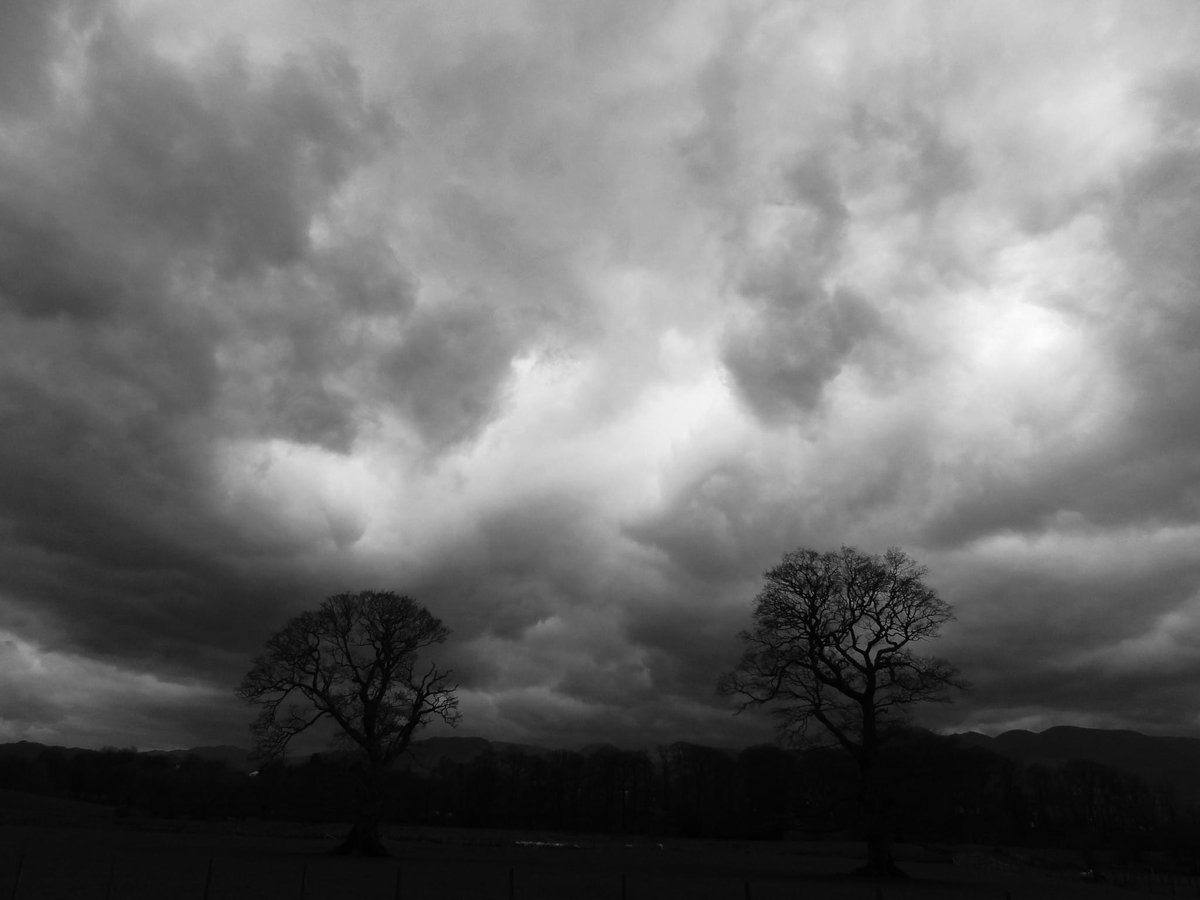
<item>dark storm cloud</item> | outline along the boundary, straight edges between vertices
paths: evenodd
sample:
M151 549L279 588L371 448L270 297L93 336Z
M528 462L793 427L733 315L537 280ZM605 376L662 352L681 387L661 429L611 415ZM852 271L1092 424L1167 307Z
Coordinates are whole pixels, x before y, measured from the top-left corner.
M975 695L929 714L948 727L1067 721L1192 726L1178 685L1192 685L1200 573L1196 567L1197 310L1194 21L1170 8L1033 10L1002 4L969 14L863 2L824 11L771 2L731 11L688 4L487 4L468 15L444 4L297 5L138 3L8 3L0 13L0 565L0 669L17 689L0 715L5 734L123 743L112 730L150 736L155 718L177 733L245 739L231 691L253 651L290 616L333 592L372 587L410 592L455 630L444 657L461 675L469 731L536 742L742 742L767 736L765 722L732 718L713 681L734 662L762 571L793 546L910 549L959 615L938 646L977 686Z
M743 462L730 461L702 471L679 486L670 500L654 515L625 525L624 532L636 541L661 551L669 558L680 578L687 579L687 589L706 583L722 583L745 575L747 559L752 559L763 545L774 546L782 535L773 514L779 513L770 487L761 480L760 474Z
M684 733L719 743L728 742L727 711L714 708L712 663L737 651L733 636L741 625L742 608L713 616L711 606L733 579L715 580L702 571L685 572L686 560L678 560L666 582L640 546L615 542L595 513L595 499L560 492L540 497L524 494L481 517L471 530L443 544L444 558L429 565L429 573L411 579L413 594L427 599L455 628L455 646L444 653L468 693L478 729L518 739L572 746L598 741L638 745L672 742Z
M700 585L689 589L686 599L654 598L629 610L624 633L631 642L645 651L644 663L653 691L665 696L686 697L705 705L711 703L718 669L713 663L721 660L724 670L732 669L742 650L735 636L747 626L746 601L752 599L755 586L743 579L741 584L728 581L706 591ZM696 609L717 607L718 611L697 618ZM730 599L744 601L735 604Z
M220 440L266 434L344 448L354 439L353 404L325 380L343 364L323 347L333 311L308 298L329 288L322 303L372 309L390 289L409 305L407 282L390 267L361 265L373 251L312 251L310 224L377 138L382 120L362 103L353 69L331 52L259 69L230 44L188 68L157 54L112 12L68 41L72 18L49 7L23 12L39 53L78 51L78 92L57 97L47 89L28 96L17 113L42 125L37 141L8 143L0 154L0 314L3 318L1 499L6 525L6 623L36 621L25 633L110 658L156 660L176 671L209 671L241 618L261 614L244 602L272 585L269 572L247 579L243 562L257 553L252 528L227 514L212 453ZM273 371L248 388L237 369L248 354L278 352ZM329 525L334 542L353 538L336 514ZM52 56L21 58L40 71L56 64ZM265 350L267 332L280 347ZM255 416L258 399L270 415Z
M739 292L751 300L752 319L727 338L724 360L744 396L756 411L770 420L811 410L818 404L825 384L839 372L844 359L868 325L871 311L857 296L842 290L832 294L822 285L841 248L848 217L835 172L825 157L815 155L796 164L783 181L790 195L778 208L778 234L768 236L761 257L752 261Z
M483 634L514 640L558 611L597 600L596 589L605 575L604 560L596 555L601 537L594 532L595 524L583 499L563 494L550 497L522 496L519 501L509 500L496 509L479 512L468 531L447 541L436 558L427 563L428 574L418 575L414 590L437 601L456 620L455 630L468 640Z
M405 410L408 420L418 427L426 440L439 450L476 435L481 426L491 420L502 397L509 363L518 344L513 338L505 335L501 318L487 305L419 310L406 327L402 341L383 359L381 367L391 401Z
M28 350L12 376L29 381L12 411L42 410L13 449L13 473L45 472L10 504L20 539L8 548L14 560L52 551L20 584L7 618L41 641L178 674L228 672L291 611L347 586L343 558L366 534L368 518L337 494L336 482L313 486L306 468L355 451L362 429L412 428L436 467L438 452L474 438L499 409L511 360L528 325L545 316L585 328L587 315L568 316L560 303L574 289L543 258L555 245L506 216L487 216L488 201L461 193L432 206L459 248L427 288L419 287L391 243L351 220L352 205L336 194L370 192L377 141L396 136L360 95L354 71L333 53L263 65L230 43L183 63L159 54L129 22L112 15L87 43L79 106L45 110L46 130L66 136L59 160L77 188L68 197L44 177L20 204L11 231L23 240L13 253L10 307ZM512 522L482 523L483 561L471 585L461 576L415 582L454 611L462 585L469 601L483 583L511 586L486 597L483 613L516 599L548 609L567 578L539 571L534 536L570 533L532 511L527 535ZM104 455L80 451L74 479L63 485L62 458L38 458L37 449L55 441L98 445ZM73 360L52 384L30 376L36 357ZM45 161L26 154L5 161L11 169L39 176ZM193 397L160 398L171 381L194 388ZM467 638L480 618L468 606L456 627ZM44 321L41 347L29 346L34 317ZM487 629L505 633L504 617L488 618ZM145 442L131 449L122 438L136 430ZM52 252L58 261L37 267L38 252ZM50 496L44 486L56 476L64 491ZM88 611L67 623L76 604Z
M92 41L85 97L88 113L76 133L114 210L164 234L174 248L195 248L225 277L250 274L264 267L297 261L308 250L310 220L362 152L373 128L380 127L361 103L355 70L332 50L311 59L288 60L265 75L255 72L236 46L218 49L199 69L184 72L135 41L110 19L107 27Z
M0 232L0 266L3 270L0 288L7 305L20 314L32 318L66 315L93 319L126 300L130 284L124 283L123 272L114 271L103 247L83 244L77 235L56 221L55 210L29 208L44 198L29 195L34 191L15 189L5 192Z
M77 746L162 747L164 733L177 736L178 746L209 745L224 742L237 726L223 693L200 684L166 682L144 674L134 674L84 657L36 651L31 645L11 638L0 641L0 676L12 687L0 700L0 740L31 739Z
M846 144L875 165L869 168L839 159L841 147L833 146L805 152L785 169L777 189L778 199L764 206L734 239L757 249L747 262L738 289L748 314L725 338L723 360L744 398L756 413L772 422L803 418L819 407L827 385L852 363L878 377L904 376L912 365L912 339L890 324L878 303L850 284L840 283L839 267L852 249L847 243L852 217L847 204L866 191L874 190L885 172L893 184L906 190L905 205L930 219L944 200L972 184L967 153L917 110L906 108L896 115L862 101L843 124L852 140Z
M825 385L838 375L857 344L881 332L878 313L856 293L841 288L828 297L817 287L785 283L754 284L763 302L749 325L735 331L726 342L725 361L740 390L755 411L770 421L811 412L820 402Z
M77 13L97 4L72 4L50 0L11 0L0 9L0 113L20 114L33 111L51 95L53 89L51 64L53 53L67 32L66 21L70 13Z
M1026 536L1000 528L986 538L964 541L959 551L930 553L931 581L956 606L957 618L936 650L959 663L975 686L962 703L967 709L943 709L930 712L936 722L957 721L971 727L1023 727L1039 729L1060 721L1172 731L1165 709L1172 706L1173 678L1189 684L1195 679L1196 601L1200 594L1200 567L1190 552L1189 528L1162 528L1154 522L1123 526L1093 524L1075 513L1060 515ZM1187 728L1176 707L1174 729Z
M919 100L910 96L898 110L865 99L856 105L850 115L848 134L861 151L889 159L889 174L906 193L905 205L927 217L936 213L939 204L973 187L976 181L969 149L951 135L937 122L936 103L938 98L926 96ZM853 174L854 178L872 178L878 175L860 171Z

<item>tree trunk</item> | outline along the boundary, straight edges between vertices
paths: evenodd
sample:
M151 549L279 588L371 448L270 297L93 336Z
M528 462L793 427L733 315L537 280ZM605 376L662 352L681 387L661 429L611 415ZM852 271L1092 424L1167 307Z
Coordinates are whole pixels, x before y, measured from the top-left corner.
M882 787L873 752L860 758L860 771L864 834L866 842L867 863L857 871L864 876L892 878L907 877L893 859L886 833Z
M344 840L333 852L338 855L361 857L386 857L391 855L384 845L380 836L378 821L364 817L356 822Z
M343 842L334 850L334 854L361 857L385 857L391 855L383 843L380 834L380 823L383 817L383 767L381 763L372 762L366 765L361 784L363 791L360 801L359 812L355 823Z
M907 877L905 873L899 868L891 854L889 843L883 833L868 831L866 836L867 854L867 860L865 865L858 870L860 874L872 877L899 878Z

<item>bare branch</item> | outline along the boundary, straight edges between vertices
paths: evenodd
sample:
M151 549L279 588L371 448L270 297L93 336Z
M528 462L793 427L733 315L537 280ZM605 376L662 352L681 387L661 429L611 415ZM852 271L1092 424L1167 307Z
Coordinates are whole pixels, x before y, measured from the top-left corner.
M740 700L738 712L752 706L772 706L785 739L803 738L810 722L816 722L847 750L863 749L864 743L875 743L884 727L901 719L908 706L922 701L947 701L951 690L967 687L955 668L943 659L915 655L910 646L937 635L942 625L952 619L952 610L922 581L927 571L896 547L875 557L846 546L828 554L802 548L786 554L778 565L765 573L765 584L755 603L753 628L741 635L747 650L737 668L720 679L717 690Z
M256 659L237 692L243 699L261 708L252 730L258 756L280 756L290 740L323 718L331 718L349 741L359 748L370 767L383 767L407 748L417 730L436 717L455 725L458 720L456 685L449 684L449 674L432 665L420 676L413 676L417 652L447 639L450 631L436 618L410 598L390 592L363 592L331 596L316 610L299 614L267 641L265 654Z

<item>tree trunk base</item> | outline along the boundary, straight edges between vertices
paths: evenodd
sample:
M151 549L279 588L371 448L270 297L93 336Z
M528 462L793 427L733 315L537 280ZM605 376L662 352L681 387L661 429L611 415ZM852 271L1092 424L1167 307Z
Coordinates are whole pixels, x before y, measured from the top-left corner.
M865 877L893 879L904 879L909 876L889 857L881 860L873 860L854 871L856 875Z
M389 850L383 844L376 826L357 822L353 827L342 843L331 852L336 855L359 857L387 857L391 855Z

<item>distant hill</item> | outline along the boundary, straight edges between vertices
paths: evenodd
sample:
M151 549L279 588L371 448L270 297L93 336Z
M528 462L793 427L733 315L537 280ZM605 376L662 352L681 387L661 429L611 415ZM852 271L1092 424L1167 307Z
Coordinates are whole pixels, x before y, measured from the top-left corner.
M1093 729L1070 726L1056 726L1039 733L1023 730L1010 731L991 737L975 732L952 735L961 746L978 747L1025 764L1060 766L1073 760L1086 760L1138 775L1151 785L1166 785L1182 795L1200 800L1200 738L1149 736L1134 731Z

